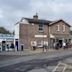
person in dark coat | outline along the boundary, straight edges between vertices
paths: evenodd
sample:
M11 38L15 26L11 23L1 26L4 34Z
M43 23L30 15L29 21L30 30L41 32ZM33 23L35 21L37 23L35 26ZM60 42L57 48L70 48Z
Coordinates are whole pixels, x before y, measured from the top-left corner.
M13 43L11 43L10 49L11 47L14 51L14 47L15 48Z

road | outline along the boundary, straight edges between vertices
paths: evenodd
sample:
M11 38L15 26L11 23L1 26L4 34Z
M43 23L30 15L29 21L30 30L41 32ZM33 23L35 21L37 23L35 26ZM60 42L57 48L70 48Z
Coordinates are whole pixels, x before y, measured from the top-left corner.
M44 53L36 55L23 57L17 58L12 60L6 61L4 62L9 62L9 66L8 64L2 65L3 64L5 63L3 63L1 64L1 61L0 63L1 67L0 65L0 72L52 72L53 70L59 62L65 62L65 61L69 62L68 58L69 60L71 58L72 60L72 52L70 49L69 51L65 50L66 51L58 51L50 53ZM70 63L71 65L71 62Z

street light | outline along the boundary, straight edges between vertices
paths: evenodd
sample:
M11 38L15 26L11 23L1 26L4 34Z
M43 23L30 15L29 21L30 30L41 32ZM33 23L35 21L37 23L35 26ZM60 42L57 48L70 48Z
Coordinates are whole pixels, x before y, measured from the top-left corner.
M44 20L43 23L43 52L46 47L46 52L47 50L47 46L49 50L50 47L50 34L49 23L48 26L48 44L45 44L44 37Z

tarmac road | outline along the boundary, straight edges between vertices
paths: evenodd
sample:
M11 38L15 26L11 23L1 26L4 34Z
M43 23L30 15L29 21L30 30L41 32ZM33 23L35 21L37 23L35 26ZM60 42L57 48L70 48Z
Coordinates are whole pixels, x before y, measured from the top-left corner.
M54 53L50 55L46 54L42 54L38 55L30 56L29 57L27 56L29 59L30 60L21 61L18 63L13 64L5 66L0 67L0 72L52 72L55 67L59 62L59 61L63 61L68 59L72 57L72 52L70 51L63 51L65 52L60 52ZM25 56L24 58L26 58ZM22 57L22 59L23 59L23 58ZM30 58L31 58L32 59L30 59ZM18 60L18 59L17 58L17 60ZM14 60L13 59L13 61L14 61Z

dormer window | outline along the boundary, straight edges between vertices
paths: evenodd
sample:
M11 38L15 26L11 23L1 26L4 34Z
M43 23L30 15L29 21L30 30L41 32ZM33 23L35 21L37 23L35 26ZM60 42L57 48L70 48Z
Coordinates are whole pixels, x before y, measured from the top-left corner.
M65 25L63 25L63 32L65 32Z
M57 25L57 31L60 31L59 25Z

